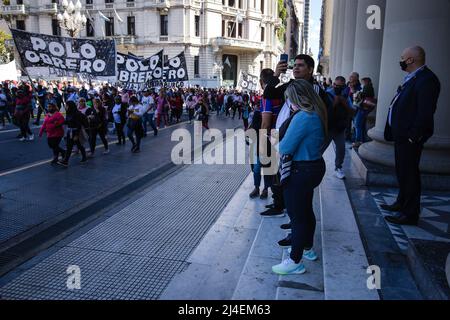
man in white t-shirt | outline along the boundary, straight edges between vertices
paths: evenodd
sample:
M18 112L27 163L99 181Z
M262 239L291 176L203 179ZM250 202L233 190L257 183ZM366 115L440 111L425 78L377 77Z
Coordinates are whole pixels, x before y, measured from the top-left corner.
M154 132L154 136L157 136L158 132L157 128L154 122L155 110L155 102L151 94L150 90L146 90L145 92L144 90L143 96L141 100L141 103L146 111L143 116L142 121L143 121L144 137L148 136L147 135L147 123L151 123L150 124Z
M145 108L141 103L140 105L138 98L133 95L130 99L130 105L128 109L128 120L127 125L128 129L128 133L127 135L133 146L131 150L134 153L140 153L140 146L141 140L144 134L143 125L142 119L147 110ZM133 133L136 135L136 141L134 138Z

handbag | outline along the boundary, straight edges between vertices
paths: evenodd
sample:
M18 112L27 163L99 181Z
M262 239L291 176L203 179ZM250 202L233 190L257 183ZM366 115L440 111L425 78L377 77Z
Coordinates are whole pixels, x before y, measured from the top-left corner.
M361 104L361 108L369 113L371 113L377 106L377 99L375 98L365 98Z

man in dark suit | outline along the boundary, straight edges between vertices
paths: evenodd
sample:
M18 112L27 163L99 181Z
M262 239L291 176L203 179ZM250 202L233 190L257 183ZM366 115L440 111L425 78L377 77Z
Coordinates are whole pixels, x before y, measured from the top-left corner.
M400 189L397 200L393 205L382 205L383 209L393 212L398 212L398 215L386 217L386 220L391 223L403 225L417 225L420 215L421 183L419 166L424 144L431 138L434 132L434 117L440 92L440 83L438 78L426 65L426 55L424 49L420 47L412 47L405 50L402 55L400 65L403 71L408 73L403 84L399 89L391 104L385 131L385 140L394 142L395 148L396 173Z

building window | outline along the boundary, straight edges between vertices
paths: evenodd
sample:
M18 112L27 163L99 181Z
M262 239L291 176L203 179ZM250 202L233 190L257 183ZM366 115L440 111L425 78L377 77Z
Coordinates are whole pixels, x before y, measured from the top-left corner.
M265 1L263 0L261 0L261 11L264 15L265 11L264 9L266 8L264 8L265 6Z
M24 30L24 31L26 30L25 21L23 20L16 20L16 28L19 30Z
M237 23L229 21L228 20L227 27L227 37L235 38L236 36L236 29L235 24Z
M222 20L222 37L225 37L225 33L226 35L225 30L225 20Z
M18 0L16 1L17 5L23 5L23 0Z
M105 3L114 3L114 0L105 0Z
M166 15L160 15L160 30L161 36L168 36L168 16Z
M92 5L93 4L93 0L86 0L86 4L88 5Z
M127 27L128 35L133 36L135 36L136 32L135 27L135 18L134 16L131 16L127 17Z
M238 25L238 38L243 38L243 25L244 24L240 23Z
M91 20L87 19L86 23L86 27L87 37L93 37L95 36L94 27L92 24Z
M241 10L243 7L243 2L244 1L240 0L238 2L238 6Z
M55 36L61 36L61 31L58 20L56 19L52 19L52 34Z
M234 7L235 5L235 0L228 0L228 6L230 7Z
M261 27L261 42L264 42L265 40L265 28L263 27Z
M234 55L230 55L224 54L222 58L223 69L222 74L225 86L236 86L237 84L238 73L237 72L238 60L238 56Z
M260 62L260 73L264 68L263 67L263 63L265 62L261 61Z
M108 17L109 19L109 21L105 21L105 32L106 36L113 36L115 35L114 24L114 18L112 17Z
M200 77L199 74L200 74L199 69L200 64L199 61L199 56L194 56L194 76L195 78L199 78Z
M200 36L200 16L196 15L195 18L195 36L198 37Z

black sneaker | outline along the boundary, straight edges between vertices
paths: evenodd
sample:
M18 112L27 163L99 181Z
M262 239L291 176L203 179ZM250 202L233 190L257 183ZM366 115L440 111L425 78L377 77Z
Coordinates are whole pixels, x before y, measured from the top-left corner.
M260 199L263 200L267 199L268 197L268 189L264 189L260 196Z
M136 147L133 152L134 153L140 153L140 148L138 148Z
M262 216L265 217L284 217L285 215L284 210L273 209L269 209L259 214Z
M278 244L281 247L290 247L292 246L291 235L289 235L284 239L279 241Z
M259 188L255 188L250 194L249 197L252 199L257 198L260 194Z
M264 206L268 209L275 209L275 204L271 204L269 205Z
M68 162L63 161L59 161L58 164L63 166L64 167L68 167Z
M287 223L289 224L284 224L279 227L284 230L288 230L292 229L291 223Z

